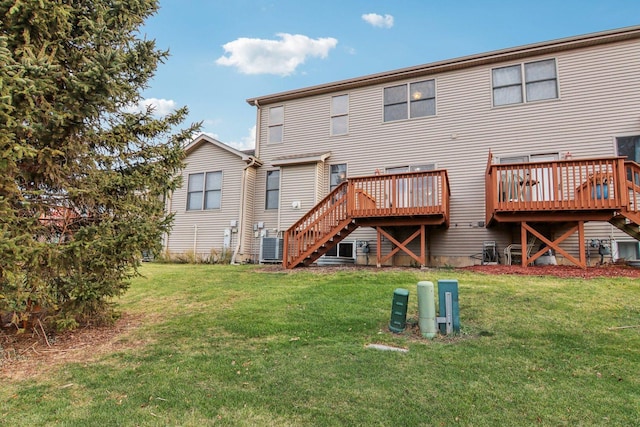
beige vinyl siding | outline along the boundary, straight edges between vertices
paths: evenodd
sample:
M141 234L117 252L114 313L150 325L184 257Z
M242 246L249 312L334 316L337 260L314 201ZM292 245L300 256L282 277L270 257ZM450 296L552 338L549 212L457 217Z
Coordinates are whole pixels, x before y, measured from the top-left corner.
M316 165L316 174L315 199L315 203L317 203L324 198L327 193L327 189L329 188L329 166L322 162L318 162Z
M280 223L279 228L285 230L300 218L305 213L315 205L316 183L316 163L281 167L281 204ZM300 202L301 209L294 209L292 206L293 202Z
M448 231L431 233L430 245L433 255L446 259L450 257L473 262L469 257L482 251L482 240L497 240L499 252L519 234L502 225L489 229L479 226L485 219L484 177L489 149L498 157L515 155L571 152L574 158L615 155L615 135L640 133L639 113L640 109L640 42L634 40L547 55L527 57L520 60L453 71L380 85L353 89L349 93L349 134L330 138L330 94L285 101L284 143L280 144L264 144L266 134L261 134L261 159L266 162L275 157L300 153L332 151L328 163L349 163L348 176L371 175L377 169L408 164L435 163L439 169L447 169L451 188L451 223ZM560 98L535 102L496 107L492 105L491 68L551 58L556 60ZM383 87L420 80L433 77L436 82L436 116L384 123L382 105ZM588 237L601 238L611 234L611 226L605 223L591 223L587 225ZM299 185L281 190L281 198L291 200L304 195ZM287 213L287 223L295 218ZM265 122L266 106L261 121Z
M182 174L183 178L183 186L174 192L171 203L172 211L175 215L174 225L166 249L173 254L184 253L193 251L197 256L206 257L213 251L222 253L224 238L224 229L230 229L230 221L239 221L241 184L242 173L246 164L237 156L212 144L205 142L193 150L186 159L186 166ZM189 174L222 171L222 186L221 209L197 210L186 210L186 204L187 186ZM238 237L237 233L232 233L231 238L230 251L234 250Z
M254 211L253 224L261 223L265 227L258 231L257 236L255 233L251 243L251 258L258 263L260 252L260 240L263 233L270 237L282 237L282 231L279 226L279 217L282 206L282 169L273 166L269 163L267 163L256 171L256 178L254 196ZM280 170L280 190L279 209L265 209L265 205L267 188L267 171Z

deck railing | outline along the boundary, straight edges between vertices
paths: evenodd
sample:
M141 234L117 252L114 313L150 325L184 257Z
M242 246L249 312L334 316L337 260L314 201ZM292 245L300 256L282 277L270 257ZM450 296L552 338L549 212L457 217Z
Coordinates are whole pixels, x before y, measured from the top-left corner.
M349 178L349 212L353 218L364 218L397 216L448 215L450 191L446 169L436 171L423 171Z
M640 165L632 161L627 161L624 163L625 167L625 174L627 181L627 186L629 198L628 211L637 215L640 214Z
M289 268L297 263L299 258L317 250L335 235L359 219L368 218L441 215L444 223L448 221L450 193L448 179L446 170L436 170L367 176L350 178L338 186L285 232L284 239L284 266Z
M626 208L629 203L629 194L627 184L627 171L622 157L609 157L605 158L502 164L494 164L490 153L487 168L485 187L487 195L486 202L488 223L496 212L550 211L611 210Z

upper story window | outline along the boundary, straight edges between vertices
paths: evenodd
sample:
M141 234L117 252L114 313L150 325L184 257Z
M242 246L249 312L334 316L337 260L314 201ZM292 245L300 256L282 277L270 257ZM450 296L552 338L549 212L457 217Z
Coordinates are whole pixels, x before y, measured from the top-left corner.
M284 111L284 106L279 106L277 107L271 107L269 110L269 120L268 143L281 143L283 140Z
M557 72L555 59L551 59L492 69L493 105L496 106L558 98Z
M218 209L221 207L222 171L213 172L190 174L188 178L187 210Z
M266 188L265 209L278 209L279 205L279 187L280 183L279 170L273 170L271 171L267 171Z
M344 94L346 95L333 96L331 102L331 135L342 135L348 133L349 121L349 94Z
M392 121L436 115L436 107L435 80L426 80L384 88L384 122Z

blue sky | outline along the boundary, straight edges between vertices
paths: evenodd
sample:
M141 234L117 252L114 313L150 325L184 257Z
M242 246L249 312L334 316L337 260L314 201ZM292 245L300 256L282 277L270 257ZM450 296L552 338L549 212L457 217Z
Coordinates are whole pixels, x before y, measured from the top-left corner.
M203 122L202 131L229 145L242 149L254 148L256 110L245 99L355 77L510 47L640 24L640 1L636 0L492 0L322 0L160 0L160 11L147 21L142 30L147 38L155 39L159 48L170 50L170 58L158 67L156 75L143 95L160 113L186 105L190 111L188 122Z

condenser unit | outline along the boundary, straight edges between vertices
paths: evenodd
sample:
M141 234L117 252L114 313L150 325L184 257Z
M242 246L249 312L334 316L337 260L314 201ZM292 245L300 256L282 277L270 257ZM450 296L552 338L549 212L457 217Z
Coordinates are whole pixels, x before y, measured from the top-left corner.
M283 254L283 239L278 237L262 237L260 245L260 263L277 263L282 262Z

